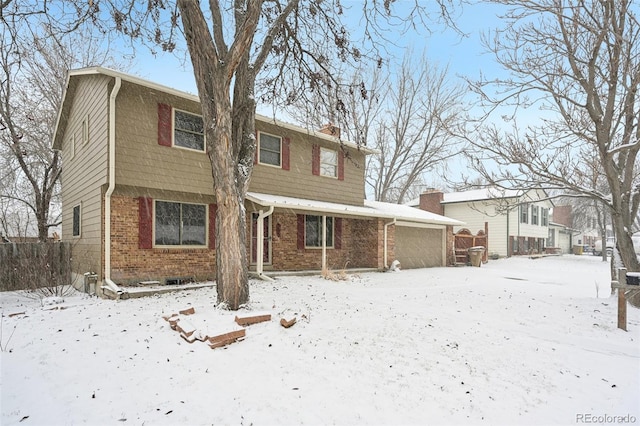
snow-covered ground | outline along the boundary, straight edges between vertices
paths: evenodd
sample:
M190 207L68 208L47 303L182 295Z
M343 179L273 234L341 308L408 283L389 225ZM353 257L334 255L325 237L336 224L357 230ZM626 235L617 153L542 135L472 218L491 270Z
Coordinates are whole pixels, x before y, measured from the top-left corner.
M188 320L204 330L233 330L235 313L215 309L216 290L207 288L140 299L111 301L79 296L67 297L61 305L44 306L13 293L2 294L1 425L83 425L181 425L228 424L232 425L371 424L537 424L640 423L640 310L628 306L628 333L616 328L617 298L610 298L608 265L595 256L568 256L537 259L515 258L493 261L479 268L438 268L385 273L366 273L338 283L317 277L283 277L272 283L251 281L251 311L272 313L272 321L246 327L246 339L223 348L211 349L203 342L186 343L161 316L194 306L196 313ZM285 330L278 320L296 316L299 322Z

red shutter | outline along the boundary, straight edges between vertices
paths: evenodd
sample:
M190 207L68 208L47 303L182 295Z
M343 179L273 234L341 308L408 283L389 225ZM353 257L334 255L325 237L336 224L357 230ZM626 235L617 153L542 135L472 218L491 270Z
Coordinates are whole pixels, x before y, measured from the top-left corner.
M337 154L338 160L338 179L340 180L344 180L344 153L340 149Z
M341 249L342 237L342 218L334 218L334 249Z
M209 228L208 233L209 241L208 245L209 249L215 249L216 243L216 222L217 204L209 204Z
M290 138L283 138L282 141L282 169L285 170L290 170Z
M153 198L139 197L139 249L151 249L153 246Z
M314 144L312 147L312 174L315 175L319 175L320 173L320 146Z
M164 104L158 104L158 144L164 146L172 146L172 110L170 105Z
M305 215L299 214L297 216L297 249L300 250L304 250L305 246Z

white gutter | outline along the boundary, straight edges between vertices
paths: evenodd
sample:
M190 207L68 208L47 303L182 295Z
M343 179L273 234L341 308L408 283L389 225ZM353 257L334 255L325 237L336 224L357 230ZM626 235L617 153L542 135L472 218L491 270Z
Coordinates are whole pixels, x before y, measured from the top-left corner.
M384 228L384 267L388 269L389 268L388 261L388 226L397 224L396 223L396 218L394 218L391 222L385 223Z
M115 76L115 83L110 95L109 102L109 134L108 145L109 153L108 178L109 182L105 197L105 250L104 254L105 258L105 264L104 283L107 288L119 295L125 292L111 280L111 196L115 188L115 118L116 106L115 101L121 86L121 77Z
M274 206L269 206L269 209L266 213L262 210L260 210L258 216L257 221L256 256L256 272L259 278L266 281L274 281L273 279L267 276L263 273L264 243L264 227L263 223L265 218L266 218L272 214L274 210Z

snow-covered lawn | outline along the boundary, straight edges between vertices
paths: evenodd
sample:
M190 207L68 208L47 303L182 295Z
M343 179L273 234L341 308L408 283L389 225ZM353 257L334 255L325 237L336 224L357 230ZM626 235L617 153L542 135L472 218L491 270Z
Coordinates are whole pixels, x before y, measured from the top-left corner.
M215 289L208 288L140 299L111 301L79 296L66 297L61 310L10 293L2 294L1 425L41 425L76 424L101 425L169 425L434 424L584 424L596 420L640 423L640 310L629 306L628 333L616 328L617 299L609 297L608 265L595 256L568 256L537 259L515 258L493 261L479 268L440 268L354 275L349 282L335 282L316 277L282 277L274 283L251 281L251 310L272 313L272 321L248 326L245 340L213 351L203 342L187 343L161 317L192 306L196 311L189 321L210 328L233 330L235 313L215 309ZM280 326L279 319L297 316L298 322L288 330Z

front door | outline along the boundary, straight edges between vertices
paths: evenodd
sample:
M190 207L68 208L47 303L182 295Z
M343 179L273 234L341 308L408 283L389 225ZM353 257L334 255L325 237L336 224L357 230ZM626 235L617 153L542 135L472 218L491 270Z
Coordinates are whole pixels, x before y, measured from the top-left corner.
M272 239L271 224L271 216L263 218L263 264L271 264L271 243ZM251 264L257 264L257 233L258 213L252 213L251 230Z

